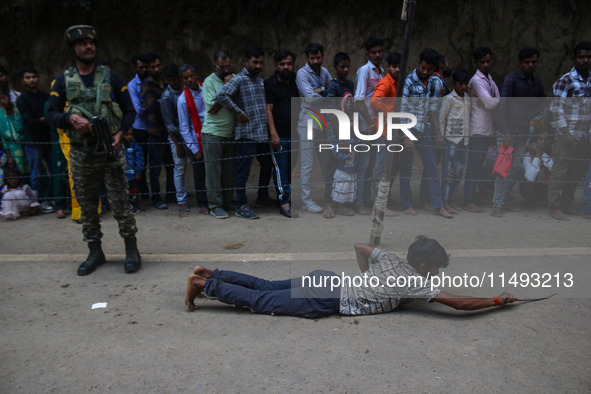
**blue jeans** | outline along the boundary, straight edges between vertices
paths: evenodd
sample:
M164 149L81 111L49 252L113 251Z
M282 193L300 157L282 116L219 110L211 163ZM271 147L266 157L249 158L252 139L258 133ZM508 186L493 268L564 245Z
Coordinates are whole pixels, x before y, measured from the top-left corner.
M148 144L148 135L147 130L133 129L134 140L136 141L141 148L143 152L146 165L146 168L150 165L148 162L149 158L148 153L149 153ZM144 196L148 196L149 194L148 184L146 174L146 169L142 170L142 177L139 182L139 193L143 194Z
M281 150L277 152L272 151L271 157L273 162L273 178L276 190L278 203L282 205L290 202L291 188L290 190L291 180L291 138L287 137L280 137Z
M488 136L475 134L470 137L468 149L468 155L465 179L464 188L464 205L466 206L475 202L475 194L476 186L488 148L490 137Z
M438 172L434 148L434 138L430 135L426 135L413 128L413 134L419 139L413 142L415 149L419 154L422 160L424 171L423 173L426 178L429 195L433 209L438 210L443 206L440 178ZM402 151L400 169L400 190L402 210L413 206L410 179L412 174L413 156L413 152Z
M390 182L390 191L392 186L393 182L398 171L400 159L400 153L388 152L386 148L383 147L380 151L376 153L376 161L375 168L373 174L373 181L371 197L373 202L377 197L378 185L381 178L382 173L387 171L387 166L391 156L392 156L392 168ZM388 144L391 142L386 140L386 137L379 137L376 143Z
M42 200L53 197L53 188L52 183L49 178L44 180L42 177L46 169L51 169L51 145L47 144L25 144L24 146L26 154L30 163L31 171L31 188L39 193L39 199Z
M442 166L442 196L444 204L453 203L460 182L462 177L465 166L466 152L466 148L463 141L456 144L446 139L445 144L445 151Z
M212 278L207 279L204 290L205 295L209 297L216 297L221 302L242 307L247 307L254 313L295 316L313 318L328 316L339 312L340 298L340 287L331 292L327 289L301 288L302 277L278 281L269 281L245 274L232 271L221 271L216 269ZM319 277L336 275L332 272L319 270L309 274L310 277Z
M259 201L265 201L268 197L268 188L272 174L272 164L269 152L269 144L266 142L258 142L247 139L238 140L235 148L236 156L236 171L234 184L236 196L236 203L238 207L247 204L246 189L246 183L250 173L250 169L255 156L259 162L260 166L258 196Z
M178 156L175 144L169 138L170 147L174 163L174 184L176 191L176 199L178 204L187 204L187 189L185 183L185 176L187 159L191 162L193 169L194 189L195 187L197 202L199 207L207 207L208 205L205 174L205 167L203 162L196 162L191 151L183 143L183 148L185 151L185 158L179 158Z
M582 214L585 215L590 215L591 213L591 163L590 161L583 189L583 203Z

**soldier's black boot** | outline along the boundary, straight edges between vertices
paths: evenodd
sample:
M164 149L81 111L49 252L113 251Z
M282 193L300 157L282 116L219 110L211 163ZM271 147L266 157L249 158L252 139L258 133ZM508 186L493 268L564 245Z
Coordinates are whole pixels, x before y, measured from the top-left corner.
M141 267L141 257L139 252L137 248L137 241L135 237L124 238L126 255L125 262L124 266L125 272L130 273L139 270Z
M90 252L87 258L79 267L77 273L79 276L83 276L88 275L95 271L96 268L106 262L105 256L102 250L100 240L96 240L88 243L88 247Z

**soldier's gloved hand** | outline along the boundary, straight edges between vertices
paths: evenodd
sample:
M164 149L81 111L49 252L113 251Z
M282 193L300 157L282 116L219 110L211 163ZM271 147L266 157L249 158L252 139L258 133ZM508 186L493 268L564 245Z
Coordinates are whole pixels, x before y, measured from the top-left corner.
M91 124L90 123L87 119L81 116L75 114L71 114L73 115L70 115L69 120L72 125L76 130L82 134L90 134L94 135Z

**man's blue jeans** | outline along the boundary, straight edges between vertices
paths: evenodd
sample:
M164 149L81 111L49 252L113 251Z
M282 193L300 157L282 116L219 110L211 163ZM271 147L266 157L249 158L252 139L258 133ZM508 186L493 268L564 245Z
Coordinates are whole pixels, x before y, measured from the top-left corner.
M446 139L445 144L445 150L442 165L442 196L444 204L454 203L455 196L465 168L466 148L463 141L456 144Z
M181 158L178 157L175 144L169 138L170 147L174 163L174 183L176 191L176 196L177 204L187 204L187 189L185 183L185 176L187 159L192 164L193 168L194 187L198 205L200 207L208 207L208 202L206 188L205 167L203 162L196 162L191 151L183 143L183 148L185 151L185 157Z
M434 149L434 138L430 135L426 135L413 129L413 134L419 139L414 142L414 148L419 154L422 160L424 169L424 175L426 176L432 208L436 210L440 209L443 205L441 190L441 186ZM402 210L413 206L412 200L411 181L414 154L406 150L401 153L400 176L400 190Z
M24 146L26 154L30 163L31 169L31 188L38 192L40 200L53 197L53 187L50 179L42 179L42 176L45 170L44 160L47 166L47 170L51 168L51 145L47 144L25 144Z
M311 287L307 288L302 287L302 277L278 281L269 281L249 275L227 270L220 271L216 269L212 278L207 279L204 290L205 295L209 297L216 297L220 302L241 307L248 307L253 313L296 316L310 318L315 318L332 315L339 312L340 300L340 287L331 291L326 288L319 289ZM337 275L331 271L312 271L308 276L317 278ZM311 283L321 283L316 280Z

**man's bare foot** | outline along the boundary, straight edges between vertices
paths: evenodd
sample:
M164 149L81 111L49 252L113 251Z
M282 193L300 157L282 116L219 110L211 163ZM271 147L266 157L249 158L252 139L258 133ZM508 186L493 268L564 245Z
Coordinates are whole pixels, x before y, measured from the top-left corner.
M503 208L501 207L493 207L491 214L492 217L503 217Z
M460 208L454 204L451 203L447 205L450 205L448 206L455 210L459 213L462 209Z
M453 216L443 207L442 207L434 212L436 213L436 214L449 219L453 218Z
M416 216L417 214L413 207L412 206L403 210L404 213L411 216Z
M202 277L207 279L209 278L213 278L213 275L214 271L210 269L208 269L202 266L198 265L194 267L194 274Z
M551 209L549 213L550 213L550 216L554 219L563 221L567 221L568 219L560 209Z
M581 218L587 219L591 219L591 214L587 214L585 215L581 215Z
M202 293L204 289L205 285L205 278L199 276L194 274L191 274L188 279L187 289L185 299L185 303L189 310L189 311L193 311L197 309L196 305L194 303L194 299Z
M457 214L460 212L455 209L449 204L445 204L444 207L450 214Z
M384 212L384 216L387 217L397 217L398 215L398 214L388 208L386 208Z
M465 206L464 205L464 210L475 213L482 213L486 212L486 210L478 206L474 203L472 203Z

